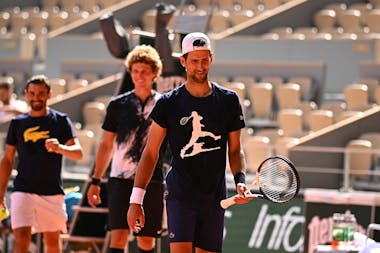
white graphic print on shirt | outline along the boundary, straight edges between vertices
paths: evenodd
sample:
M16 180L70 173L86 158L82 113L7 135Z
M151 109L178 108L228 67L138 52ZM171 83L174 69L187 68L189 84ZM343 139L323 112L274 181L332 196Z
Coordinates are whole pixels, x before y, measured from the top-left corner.
M220 149L220 147L208 148L203 148L204 142L197 142L199 138L204 137L208 137L206 136L213 138L214 140L218 140L222 137L221 136L217 136L210 132L206 131L202 131L202 127L204 127L204 125L200 122L204 118L195 111L192 111L191 115L186 117L181 118L180 123L182 125L186 125L191 118L192 120L192 133L191 137L189 141L181 150L180 154L181 158L193 156L203 152L206 152L214 150ZM186 153L191 147L192 149L190 153Z

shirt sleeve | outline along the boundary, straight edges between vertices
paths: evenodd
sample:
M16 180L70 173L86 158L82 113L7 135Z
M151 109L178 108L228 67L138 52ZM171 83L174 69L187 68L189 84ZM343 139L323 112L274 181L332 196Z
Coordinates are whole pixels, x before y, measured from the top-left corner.
M151 112L149 116L154 121L159 125L164 128L167 128L167 123L166 116L167 114L165 113L166 109L166 101L164 96L161 96L156 103Z
M245 123L241 105L239 101L239 97L237 96L236 92L233 92L233 95L228 96L228 102L229 100L228 106L229 104L228 109L230 112L228 115L230 116L228 128L229 132L232 132L241 129L245 127Z

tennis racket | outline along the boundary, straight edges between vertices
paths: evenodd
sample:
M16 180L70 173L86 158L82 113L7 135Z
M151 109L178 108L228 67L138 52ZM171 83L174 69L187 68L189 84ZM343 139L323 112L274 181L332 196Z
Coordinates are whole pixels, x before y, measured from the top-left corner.
M182 117L180 120L180 125L186 125L190 118L191 120L192 116L187 116L189 117Z
M254 181L247 187L253 195L276 203L284 203L289 201L296 197L299 191L300 185L299 175L293 163L287 158L283 156L277 155L276 156L272 156L266 159L258 166ZM236 195L220 201L221 207L225 209L234 204Z

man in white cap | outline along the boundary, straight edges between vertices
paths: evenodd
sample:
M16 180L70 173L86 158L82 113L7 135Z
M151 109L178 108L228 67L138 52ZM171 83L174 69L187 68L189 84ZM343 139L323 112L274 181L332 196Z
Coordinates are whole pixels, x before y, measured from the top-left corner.
M172 168L166 176L167 190L166 198L170 249L170 253L192 253L195 246L197 253L210 252L221 252L222 248L224 221L224 210L219 206L220 201L226 197L225 173L226 169L226 155L227 149L231 171L234 176L237 191L239 195L235 200L239 204L247 203L253 198L244 194L247 190L245 183L245 169L244 154L241 148L240 138L241 130L245 125L241 107L236 93L208 80L208 74L213 58L209 39L204 33L189 33L182 41L182 54L180 58L181 65L186 69L187 81L177 88L163 95L157 102L150 115L152 122L146 146L138 166L128 213L128 225L137 232L145 223L142 204L147 184L152 175L153 169L158 157L158 151L166 135L173 155L172 162Z

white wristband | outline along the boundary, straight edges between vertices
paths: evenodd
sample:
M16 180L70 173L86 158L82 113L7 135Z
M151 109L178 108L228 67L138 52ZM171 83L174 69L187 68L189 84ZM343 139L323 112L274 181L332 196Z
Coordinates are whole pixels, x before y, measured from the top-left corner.
M142 205L143 201L146 191L147 190L137 187L133 187L132 192L130 198L130 202L128 203L133 203Z

